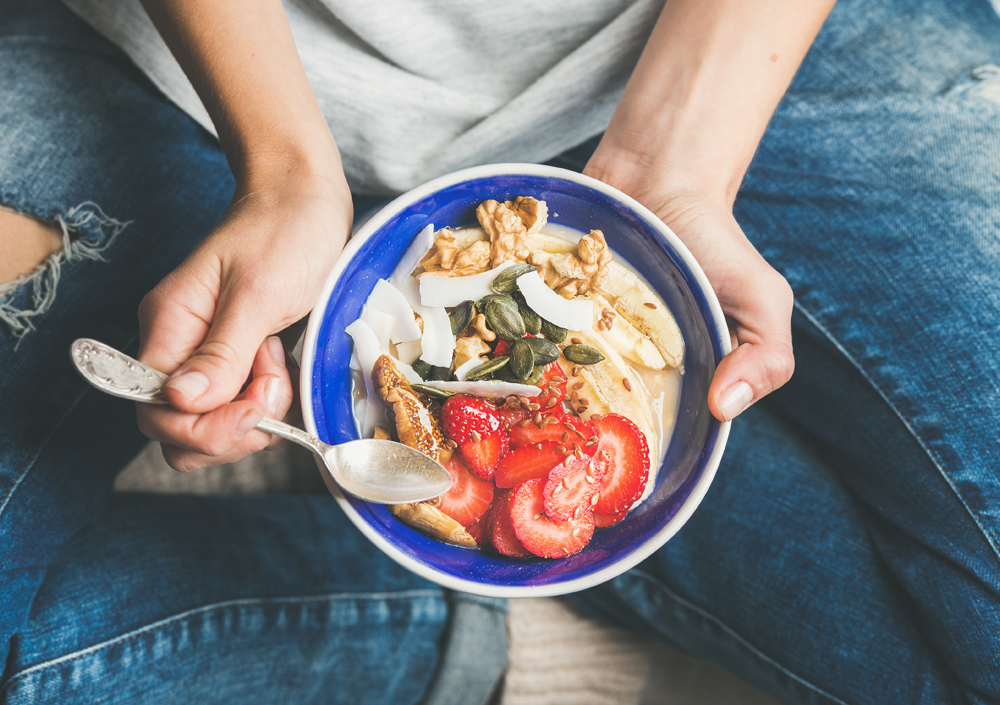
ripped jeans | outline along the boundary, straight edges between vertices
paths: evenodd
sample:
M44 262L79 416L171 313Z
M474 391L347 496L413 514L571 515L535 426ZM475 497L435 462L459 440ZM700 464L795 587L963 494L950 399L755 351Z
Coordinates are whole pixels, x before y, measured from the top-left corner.
M1000 703L1000 72L1000 21L985 0L840 0L769 126L736 202L736 217L765 257L788 278L798 298L793 323L797 368L791 383L738 418L715 483L689 524L659 552L629 573L572 599L595 614L721 664L787 703ZM134 352L138 301L222 217L234 186L218 144L169 103L123 55L50 0L0 1L0 205L64 226L68 245L36 277L0 293L0 677L0 703L277 702L482 703L499 676L504 656L503 604L445 592L396 566L358 534L326 497L196 497L111 494L112 478L142 446L130 404L88 390L67 362L70 341L85 335ZM592 143L557 160L580 169Z

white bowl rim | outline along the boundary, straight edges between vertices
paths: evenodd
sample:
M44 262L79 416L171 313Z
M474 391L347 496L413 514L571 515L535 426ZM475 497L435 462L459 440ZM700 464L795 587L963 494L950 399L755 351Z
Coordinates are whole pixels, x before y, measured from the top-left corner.
M646 207L614 187L580 173L546 165L522 163L498 163L471 167L440 176L401 195L384 206L351 237L327 278L323 289L309 317L301 354L300 396L305 428L310 433L318 436L313 411L311 375L315 359L315 349L327 303L337 282L350 261L367 240L402 209L446 187L465 181L505 175L526 175L556 178L577 182L622 202L638 214L663 235L691 272L706 298L725 355L731 351L730 336L723 312L713 289L701 267L679 237ZM614 563L579 578L547 584L515 586L494 585L460 578L440 571L409 556L374 530L335 487L331 487L332 493L353 524L370 540L391 558L417 575L449 589L487 597L510 598L559 596L595 587L633 568L665 544L686 523L703 499L717 472L729 435L731 422L722 422L715 445L705 465L705 470L676 514L641 546Z

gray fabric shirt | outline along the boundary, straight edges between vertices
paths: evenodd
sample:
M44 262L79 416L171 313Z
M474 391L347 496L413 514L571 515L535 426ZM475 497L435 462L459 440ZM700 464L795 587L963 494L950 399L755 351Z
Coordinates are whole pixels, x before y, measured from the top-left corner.
M544 161L604 130L664 0L566 0L485 2L450 0L383 0L373 3L344 0L285 0L285 7L303 65L342 154L351 189L367 193L397 193L455 169L483 163ZM215 129L199 98L137 0L64 0L68 6L124 51L173 102L213 133Z

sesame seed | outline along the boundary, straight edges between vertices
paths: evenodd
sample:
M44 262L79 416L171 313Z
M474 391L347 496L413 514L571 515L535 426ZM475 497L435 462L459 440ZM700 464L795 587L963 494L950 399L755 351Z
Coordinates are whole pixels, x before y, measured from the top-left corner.
M657 308L656 304L649 302L644 302L646 303L644 305L648 308L652 309L656 309Z
M627 391L632 391L632 387L630 382L628 378L624 377L622 380L623 385Z

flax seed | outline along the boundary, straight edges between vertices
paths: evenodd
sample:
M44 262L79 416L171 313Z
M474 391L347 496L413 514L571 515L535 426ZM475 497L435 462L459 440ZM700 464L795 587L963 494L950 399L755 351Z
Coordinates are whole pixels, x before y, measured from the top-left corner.
M540 413L536 412L534 417L533 418L534 422L536 426L541 426L542 422L542 417Z
M587 448L595 445L597 445L598 441L596 440L590 440L585 444Z
M571 339L572 344L576 344L577 345L582 344L582 340L576 337L575 337Z
M531 419L527 418L518 422L518 426L521 428L525 428L530 423Z
M552 408L557 402L558 404L558 399L554 398L550 398L545 404L545 408L548 409Z
M561 438L564 444L569 443L570 440L569 433L564 431Z
M610 309L604 309L603 313L607 317L613 319L617 316L617 314L614 310Z
M581 366L577 365L572 368L571 373L573 377L579 376L580 373L582 369Z
M471 436L473 440L473 442L477 443L481 442L482 438L480 434L477 431L473 430L471 432Z
M584 383L582 382L577 382L570 388L573 390L578 390L584 387Z
M450 439L446 439L445 444L448 448L454 449L458 447L458 445L455 441Z
M534 521L538 521L543 515L543 513L539 513L535 515L534 515L533 519Z
M599 421L603 419L604 418L602 414L597 413L592 415L591 416L589 420L592 421Z
M555 450L559 453L565 453L567 449L566 446L560 444L555 446Z
M539 402L541 402L551 394L548 390L543 390L538 396L537 398Z
M648 308L652 309L656 309L657 308L656 304L649 302L644 302L646 303L644 305Z
M569 467L572 463L573 459L573 455L572 454L568 454L565 458L563 462L564 467Z
M566 382L566 378L561 376L555 376L551 378L550 382L554 382L558 385L560 385Z
M597 326L598 330L605 330L606 328L605 324L604 319L599 319L597 323Z
M566 429L571 432L575 432L575 429L572 424L568 422L564 422L563 424Z
M575 456L576 456L578 460L583 460L585 456L584 455L582 451L578 446L575 452Z
M541 408L540 404L536 403L530 403L527 407L529 411L536 412Z
M574 429L577 436L581 439L585 439L586 438L585 434L578 429Z
M544 421L544 425L549 425L558 423L558 421L554 418L550 416L546 417Z
M624 377L622 380L623 385L627 391L632 391L632 387L630 382L628 378Z
M587 398L581 397L578 402L584 406L589 406L589 401Z

